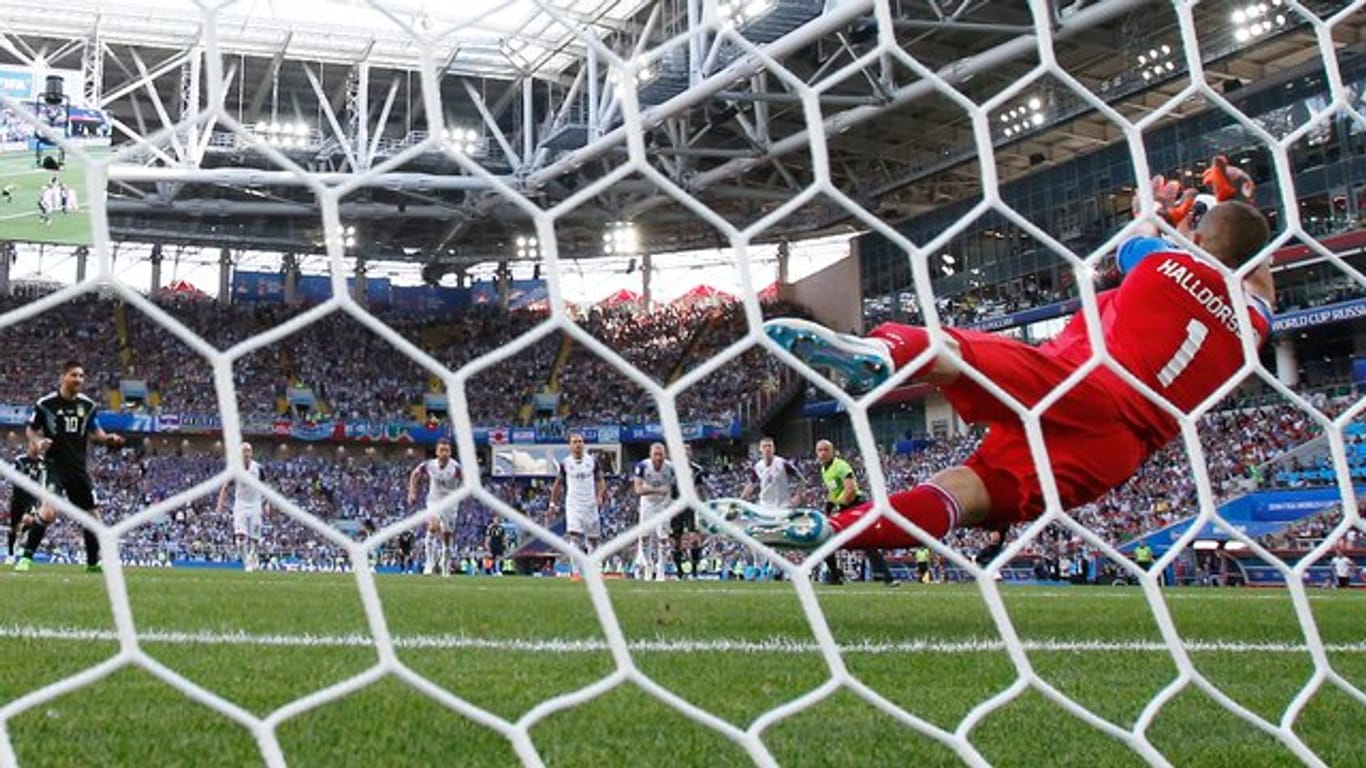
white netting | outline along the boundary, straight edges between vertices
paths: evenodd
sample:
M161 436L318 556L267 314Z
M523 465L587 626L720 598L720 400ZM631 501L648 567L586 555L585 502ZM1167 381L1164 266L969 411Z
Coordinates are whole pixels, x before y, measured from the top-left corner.
M841 534L797 566L775 556L772 561L787 572L830 675L824 684L739 728L685 700L649 678L635 663L602 578L602 560L629 547L654 524L634 525L589 557L484 489L476 473L445 507L475 498L572 557L580 567L617 670L591 686L543 701L518 720L505 719L452 694L418 674L399 659L367 560L369 552L416 522L391 525L362 544L351 541L245 473L239 457L243 438L232 364L332 313L347 314L445 382L461 461L477 465L466 392L474 375L522 353L548 334L559 331L610 363L656 402L672 456L685 455L676 397L755 345L796 367L802 364L763 335L748 246L767 229L822 196L908 253L918 297L936 342L926 356L945 350L927 258L993 210L1061 257L1083 278L1132 228L1119 233L1091 254L1077 255L1001 200L991 118L1041 77L1051 77L1123 131L1138 180L1151 175L1142 135L1191 97L1200 97L1231 116L1270 147L1286 220L1276 246L1296 236L1363 286L1362 275L1303 233L1287 149L1335 113L1365 121L1341 80L1332 37L1334 26L1364 8L1359 0L1322 19L1291 1L1283 5L1313 32L1333 98L1317 119L1279 138L1243 116L1207 82L1191 4L1174 5L1190 84L1136 123L1125 118L1059 64L1053 46L1060 35L1113 16L1135 3L1100 2L1059 18L1047 0L1030 0L1034 32L1011 44L1013 53L1037 52L1037 67L981 104L955 89L980 62L931 71L898 46L890 3L849 0L766 47L757 47L722 21L716 3L704 3L698 27L739 50L734 62L660 105L643 109L633 89L617 91L622 126L526 176L517 189L460 152L450 156L498 202L510 203L535 225L549 285L551 316L534 330L454 371L368 313L347 292L339 200L362 187L381 185L403 163L443 147L437 131L370 170L340 179L308 171L243 127L224 104L226 78L215 25L228 5L200 7L208 106L191 121L133 143L172 168L113 169L115 161L85 157L96 241L94 274L79 283L8 314L4 324L20 323L86 292L109 289L212 364L228 465L214 477L108 527L58 499L62 512L99 530L119 649L115 657L76 675L28 693L0 707L0 764L16 764L10 724L17 716L129 666L137 666L251 731L267 765L286 763L276 731L283 722L391 675L451 710L505 736L526 765L543 763L529 731L553 713L584 703L626 681L738 745L759 765L777 764L763 739L767 729L843 689L954 752L971 765L987 764L969 737L981 720L1032 689L1156 766L1169 762L1149 740L1148 729L1163 706L1187 688L1198 688L1240 719L1276 738L1306 764L1323 764L1292 730L1307 702L1327 684L1366 705L1366 696L1333 670L1305 594L1305 573L1350 526L1363 527L1349 476L1342 428L1366 407L1361 403L1330 421L1256 362L1245 308L1239 312L1249 359L1244 369L1322 423L1328 435L1346 513L1320 547L1292 568L1217 516L1194 418L1177 413L1199 491L1200 519L1150 571L1143 571L1061 509L1040 427L1040 415L1096 365L1112 365L1103 351L1050 397L1030 408L1011 403L1024 420L1046 498L1047 512L985 569L938 541L927 542L939 555L972 574L1016 672L1015 682L977 706L951 730L937 727L868 687L847 669L809 578L823 558L873 521ZM257 486L271 503L349 555L379 660L369 670L258 717L157 662L142 649L117 551L120 536L228 481ZM154 303L116 279L103 199L110 181L220 178L182 165L158 146L165 137L175 143L213 125L232 132L314 192L321 208L332 272L332 298L275 328L225 350L215 349ZM704 364L663 387L569 318L560 292L566 264L556 239L556 221L631 174L643 179L728 239L743 281L748 334ZM1051 524L1063 526L1130 572L1141 587L1178 672L1127 729L1095 714L1037 674L993 577L1004 562ZM826 141L832 132L879 114L872 106L825 117L820 98L833 85L878 62L894 62L920 79L890 99L893 106L933 91L970 115L984 199L932 242L915 244L853 200L832 181ZM1277 722L1268 721L1225 695L1194 666L1155 578L1211 521L1284 573L1315 672ZM815 183L742 229L709 209L652 164L643 130L762 69L797 98L807 128L781 141L810 151ZM812 84L787 71L781 58L870 13L877 23L877 43L864 54ZM615 77L605 82L636 82L636 75L695 42L686 30L658 49L620 52L588 32L564 8L537 0L541 12L574 34ZM451 31L375 4L416 46L425 113L443 115L435 74ZM615 145L627 148L626 160L550 209L541 208L528 196L563 170L594 160ZM812 373L812 383L848 408L862 456L879 454L866 410L905 377L905 373L857 401ZM875 503L885 510L890 489L880 464L871 460L866 466ZM1098 335L1099 319L1090 279L1077 280L1093 337ZM1003 402L1011 398L979 372L966 373ZM684 502L696 499L691 474L683 463ZM7 467L4 476L32 492L42 491ZM694 179L696 191L724 174L717 169ZM33 120L24 105L0 95L0 102ZM1155 203L1146 184L1137 184L1146 211ZM1236 378L1204 403L1207 409L1237 384ZM1132 385L1159 399L1132 376L1116 368ZM72 156L84 156L80 146L65 147Z

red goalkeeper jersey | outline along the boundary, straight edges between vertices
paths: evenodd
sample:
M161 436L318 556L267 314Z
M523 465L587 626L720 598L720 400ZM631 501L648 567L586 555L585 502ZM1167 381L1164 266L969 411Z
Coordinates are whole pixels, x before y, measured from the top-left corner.
M1131 266L1119 288L1101 295L1098 302L1106 346L1113 360L1182 412L1188 413L1233 376L1245 361L1234 302L1245 299L1258 347L1270 335L1271 309L1261 297L1231 298L1221 271L1191 254L1175 250L1154 238L1136 238L1120 247L1143 251ZM1155 445L1163 445L1180 431L1173 416L1109 371L1102 374L1112 376L1124 418ZM1046 348L1049 353L1078 363L1090 357L1090 344L1080 312Z

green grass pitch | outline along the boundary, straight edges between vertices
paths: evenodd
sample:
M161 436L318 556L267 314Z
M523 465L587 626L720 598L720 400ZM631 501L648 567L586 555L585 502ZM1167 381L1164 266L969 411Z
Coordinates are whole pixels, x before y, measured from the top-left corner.
M128 569L128 591L143 650L169 668L259 717L371 668L378 662L354 576ZM447 692L512 723L543 701L603 681L618 669L585 585L562 580L462 577L443 579L381 575L375 580L400 661ZM792 587L786 584L613 582L606 589L640 674L743 731L769 710L817 689L832 677ZM906 585L898 589L850 585L815 589L849 674L888 701L950 732L979 703L1008 688L1017 676L978 590L971 586ZM137 667L126 667L86 688L37 705L6 723L21 765L251 765L262 759L249 732ZM1067 696L1127 730L1177 672L1137 588L1005 587L1003 599L1037 673ZM296 766L517 765L511 742L496 731L453 712L392 675L282 722L277 732L287 761ZM1167 605L1199 671L1239 704L1276 723L1314 671L1289 595L1283 591L1186 589L1167 591ZM29 574L0 573L0 704L107 660L118 651L105 581L72 568L38 566ZM547 714L529 730L537 754L549 766L732 766L752 763L740 746L627 681L586 702ZM844 688L762 731L764 746L784 766L960 765L957 755ZM1003 766L1132 766L1144 764L1136 755L1031 689L980 720L968 737L988 762ZM1190 687L1165 704L1148 731L1152 743L1176 766L1270 766L1300 764L1288 749ZM1329 685L1308 700L1294 731L1330 765L1362 765L1366 754L1366 704ZM1314 589L1310 603L1332 666L1354 686L1366 688L1366 594Z
M0 154L0 188L12 187L10 199L0 198L0 241L59 243L77 245L89 245L93 243L91 219L88 204L88 188L83 164L74 154L68 153L66 165L56 173L36 167L33 151ZM77 193L78 211L70 213L57 213L52 216L50 225L40 221L37 203L41 190L54 175ZM83 150L94 155L107 154L107 149L88 148Z

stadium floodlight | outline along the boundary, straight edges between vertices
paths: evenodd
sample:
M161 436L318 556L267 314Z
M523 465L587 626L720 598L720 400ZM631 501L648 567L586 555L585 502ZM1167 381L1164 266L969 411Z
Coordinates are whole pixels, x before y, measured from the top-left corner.
M1284 0L1269 0L1269 2L1254 2L1234 10L1231 15L1231 20L1234 26L1234 37L1238 43L1247 43L1279 29L1283 29L1288 22L1286 15L1280 12Z
M1140 75L1145 82L1150 82L1155 79L1176 71L1176 63L1172 58L1173 48L1168 44L1164 43L1137 54L1136 58Z
M518 236L515 240L516 255L518 259L540 259L539 245L536 237L532 236Z
M354 248L356 244L356 227L353 225L346 225L343 229L343 245L347 248Z
M1018 104L1012 107L1001 114L1000 119L1002 126L1002 135L1007 138L1017 137L1029 130L1042 127L1045 122L1045 101L1040 95L1031 95Z
M253 126L252 131L260 140L271 146L283 149L301 149L306 148L310 134L309 126L302 121L295 123L273 121L260 123Z
M450 151L472 157L481 154L483 149L483 143L481 135L475 128L443 128L442 137L444 146Z
M637 253L639 246L637 230L631 222L611 222L603 235L604 253L608 255L629 255Z

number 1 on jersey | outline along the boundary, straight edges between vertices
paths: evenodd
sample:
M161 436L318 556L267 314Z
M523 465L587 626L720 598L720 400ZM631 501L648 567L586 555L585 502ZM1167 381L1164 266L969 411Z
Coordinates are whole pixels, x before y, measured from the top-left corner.
M1170 359L1157 374L1158 381L1164 387L1170 387L1173 382L1187 368L1198 352L1208 336L1208 327L1197 319L1191 319L1188 323L1186 329L1186 338Z

